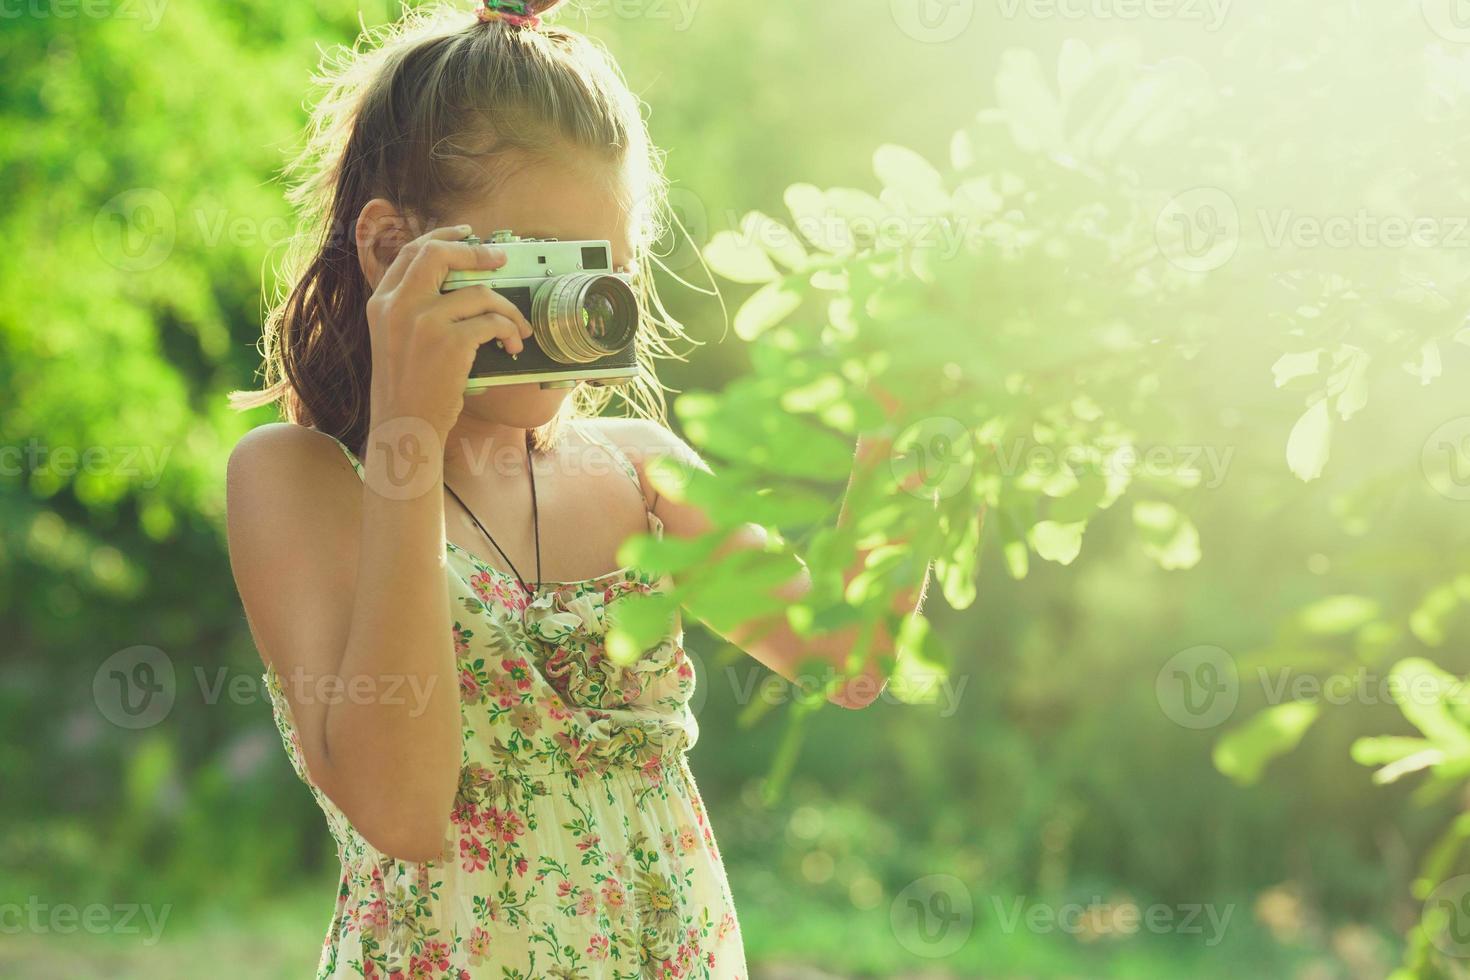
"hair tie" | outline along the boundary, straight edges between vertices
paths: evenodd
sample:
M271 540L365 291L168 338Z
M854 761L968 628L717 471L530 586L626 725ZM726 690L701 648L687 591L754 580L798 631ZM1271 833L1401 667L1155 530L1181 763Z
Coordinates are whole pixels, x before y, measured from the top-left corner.
M528 10L528 4L523 0L482 0L482 4L477 11L477 16L480 22L503 21L517 28L538 28L541 18Z

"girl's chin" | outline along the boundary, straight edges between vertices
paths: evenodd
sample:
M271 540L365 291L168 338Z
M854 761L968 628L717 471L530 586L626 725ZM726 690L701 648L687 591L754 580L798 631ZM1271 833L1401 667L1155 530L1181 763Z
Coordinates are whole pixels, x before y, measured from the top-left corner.
M545 425L555 419L572 389L543 389L537 382L484 389L474 394L467 394L464 400L463 415L479 420L517 428L532 429Z

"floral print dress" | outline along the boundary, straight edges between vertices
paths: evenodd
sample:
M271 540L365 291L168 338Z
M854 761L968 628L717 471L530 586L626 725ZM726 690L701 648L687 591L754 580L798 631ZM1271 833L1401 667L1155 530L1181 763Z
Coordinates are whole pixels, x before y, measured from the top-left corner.
M685 754L699 733L689 703L696 682L677 624L662 642L628 667L615 664L603 649L609 608L625 595L664 589L667 584L629 567L581 582L544 583L528 596L514 578L450 544L447 570L461 695L462 749L460 783L452 813L446 815L443 854L422 864L387 857L369 844L309 778L281 676L269 666L264 675L275 719L294 770L311 789L334 837L342 869L338 898L315 977L399 980L746 978L741 936L721 857ZM620 451L585 425L575 430L603 446L636 483L639 475ZM648 514L650 532L663 531L657 516ZM362 465L343 447L360 476Z

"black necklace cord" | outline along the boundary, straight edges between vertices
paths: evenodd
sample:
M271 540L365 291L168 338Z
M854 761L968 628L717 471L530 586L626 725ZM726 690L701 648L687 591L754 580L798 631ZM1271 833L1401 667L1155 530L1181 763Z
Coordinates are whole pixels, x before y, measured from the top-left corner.
M542 583L542 563L539 530L539 506L534 469L534 461L528 444L527 449L528 472L530 483L536 570L536 584L534 588L528 584L509 557L475 514L445 480L444 487L469 516L476 526L495 549L507 566L527 596L532 596Z

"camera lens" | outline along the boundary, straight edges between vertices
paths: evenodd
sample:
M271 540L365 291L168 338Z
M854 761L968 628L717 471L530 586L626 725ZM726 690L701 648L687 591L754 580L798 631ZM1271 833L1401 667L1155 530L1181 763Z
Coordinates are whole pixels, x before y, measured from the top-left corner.
M549 357L562 363L575 364L589 363L623 350L633 342L638 321L638 304L632 289L622 277L604 273L583 273L559 277L543 287L534 297L531 322L538 344Z

